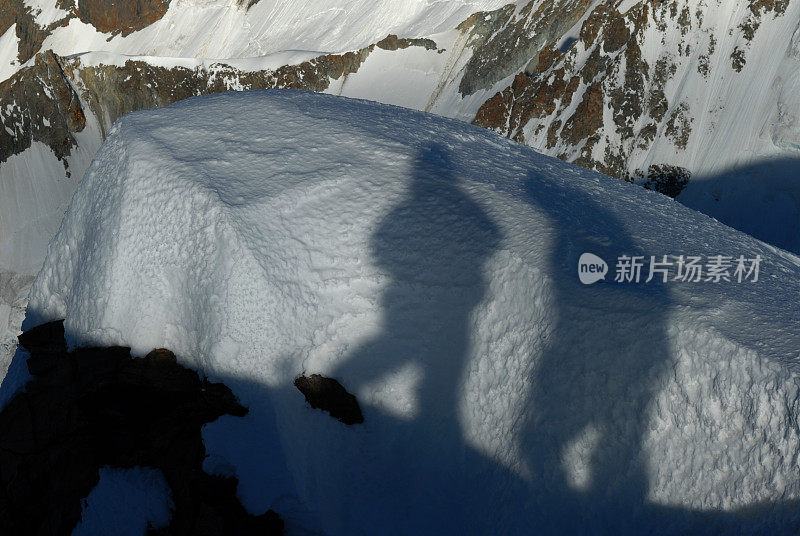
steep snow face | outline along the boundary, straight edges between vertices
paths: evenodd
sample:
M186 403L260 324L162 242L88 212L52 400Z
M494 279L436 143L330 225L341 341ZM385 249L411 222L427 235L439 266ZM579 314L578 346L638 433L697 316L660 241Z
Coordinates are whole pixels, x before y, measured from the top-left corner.
M63 55L96 50L139 55L217 58L251 57L287 50L316 50L339 52L361 48L375 42L390 33L413 37L432 34L453 28L475 11L499 8L507 2L499 0L309 0L288 2L284 0L239 1L235 0L173 0L164 14L150 24L146 21L139 22L139 31L101 27L85 17L78 18L75 10L67 11L57 8L55 0L40 0L36 6L31 6L34 24L49 31L41 46L42 50L51 49Z
M788 533L800 522L798 346L800 261L656 193L553 159L477 127L395 107L310 93L266 91L198 97L157 110L130 114L118 121L80 184L31 291L25 327L63 316L71 345L127 345L140 355L155 347L172 348L182 361L229 385L251 412L245 419L223 418L205 428L209 471L237 474L243 503L254 513L272 507L300 528L334 534L562 534ZM761 257L758 281L651 282L616 283L613 274L620 255ZM349 427L306 405L291 383L300 373L334 376L361 401L365 423ZM588 251L611 264L605 280L586 286L578 280L578 261ZM2 387L4 396L19 387L10 376Z

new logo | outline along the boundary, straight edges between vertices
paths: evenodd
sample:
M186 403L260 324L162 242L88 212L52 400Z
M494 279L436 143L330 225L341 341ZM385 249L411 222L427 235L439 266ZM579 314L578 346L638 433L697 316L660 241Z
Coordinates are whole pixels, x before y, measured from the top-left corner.
M579 257L578 268L578 273L581 283L588 285L592 284L604 278L608 271L608 265L603 259L591 253L584 253Z

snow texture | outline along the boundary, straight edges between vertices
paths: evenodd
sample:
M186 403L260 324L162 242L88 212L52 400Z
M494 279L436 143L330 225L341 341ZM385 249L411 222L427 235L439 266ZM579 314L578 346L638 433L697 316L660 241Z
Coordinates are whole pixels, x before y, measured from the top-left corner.
M251 512L289 512L291 526L333 534L792 534L800 524L798 331L799 260L656 193L560 161L468 124L377 103L292 91L260 91L194 98L162 109L132 113L117 122L79 185L32 289L24 328L64 316L69 345L128 345L139 356L158 346L173 349L181 361L230 386L251 412L245 419L224 417L204 428L209 470L238 476L242 502ZM615 283L612 277L587 287L578 282L577 260L590 251L613 265L619 255L725 255L763 258L758 282ZM333 376L360 399L366 423L349 427L306 405L291 381L301 373ZM1 387L4 398L22 385L11 374Z
M755 4L741 0L681 0L664 30L651 19L640 44L643 59L653 66L663 59L676 68L664 89L672 113L684 106L693 130L686 149L679 149L662 131L655 143L633 150L628 170L647 169L652 164L673 164L689 169L694 175L680 201L777 246L799 253L795 229L799 220L797 173L800 130L800 2L789 2L784 16L764 15L752 43L742 37L743 29ZM396 51L374 50L357 72L334 81L326 92L409 107L471 122L485 100L512 84L515 72L488 89L464 97L457 91L474 48L468 33L454 29L475 11L501 8L508 0L323 0L307 1L261 0L248 9L235 0L173 0L163 18L141 30L124 36L104 34L76 18L53 30L41 47L65 56L80 56L82 65L121 64L131 58L166 67L210 68L217 62L248 70L298 63L323 52L342 52L373 44L391 32L404 37L430 37L438 44L438 52L415 47ZM78 147L67 160L73 178L66 178L63 164L40 142L0 165L0 270L33 276L41 266L45 247L55 231L78 178L82 176L101 141L101 130L87 102L81 103L89 126L77 135ZM584 147L549 146L547 136L555 116L540 125L533 121L525 132L526 142L541 151L574 160ZM20 70L14 25L0 37L0 82ZM40 27L45 27L67 15L55 0L25 0ZM747 49L747 62L740 74L732 70L730 55L739 48ZM618 144L609 110L604 129L612 145ZM579 35L578 23L557 40L560 46ZM575 58L577 69L592 58L589 45ZM603 141L594 147L593 158L604 161L607 144ZM642 2L623 0L615 8L624 13ZM685 11L696 19L689 29L677 22ZM6 365L10 353L0 346L0 372ZM11 341L19 332L16 324L0 337ZM575 95L571 111L582 101L584 86ZM779 168L769 162L779 157L788 164ZM710 75L699 69L703 60L711 66ZM600 3L591 2L585 16ZM719 195L708 195L709 184ZM0 298L0 307L12 307ZM528 2L516 0L517 9Z
M59 56L91 51L106 51L124 54L172 57L216 58L247 58L290 50L320 50L334 53L357 49L374 43L392 33L407 37L423 36L453 29L474 12L501 8L508 0L352 0L260 0L249 9L243 8L237 0L173 0L162 19L142 29L124 36L103 33L78 19L72 19L64 26L55 28L42 44L42 50L53 49ZM36 22L43 27L65 15L54 0L36 0L40 5L35 6Z
M100 481L85 500L81 520L71 536L140 536L145 534L149 525L155 528L168 526L171 516L172 500L168 485L161 471L149 468L137 467L130 469L122 469L106 467L100 469Z

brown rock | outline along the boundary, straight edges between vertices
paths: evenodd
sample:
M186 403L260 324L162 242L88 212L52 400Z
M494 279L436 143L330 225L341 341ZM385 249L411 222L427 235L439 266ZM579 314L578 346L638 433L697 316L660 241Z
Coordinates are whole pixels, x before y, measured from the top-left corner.
M310 376L301 376L295 379L294 384L303 395L312 408L321 409L328 412L333 417L348 425L363 423L364 419L356 398L346 390L337 380L314 374Z
M169 7L170 0L78 0L77 12L82 21L92 25L100 31L108 33L127 35L135 31L140 30L161 19Z
M61 66L61 59L50 51L38 54L33 65L18 72L10 78L0 84L0 106L8 111L3 115L0 131L0 164L10 156L21 152L30 147L33 141L39 141L48 145L62 162L77 144L73 134L82 131L85 126L85 117L78 98L65 76Z

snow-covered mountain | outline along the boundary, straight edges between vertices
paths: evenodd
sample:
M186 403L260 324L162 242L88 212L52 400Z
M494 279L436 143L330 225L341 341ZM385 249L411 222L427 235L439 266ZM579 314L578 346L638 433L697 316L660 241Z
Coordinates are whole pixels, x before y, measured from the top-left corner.
M160 346L174 350L180 361L229 386L250 412L246 417L225 416L205 426L206 470L238 476L240 501L254 515L271 508L287 520L287 529L328 534L792 534L800 520L798 331L800 309L791 297L800 292L800 260L654 192L549 157L478 127L396 107L298 91L266 91L197 97L161 109L133 113L117 121L77 190L32 290L25 328L61 317L71 345L130 346L138 356ZM317 373L336 378L359 399L365 422L350 427L307 405L292 384L298 375ZM129 475L137 495L153 497L142 511L166 511L169 497L158 477ZM728 268L727 280L712 275L715 256L761 260L757 277ZM605 279L586 286L579 281L579 262L586 251L610 263ZM647 258L639 280L616 282L617 260L626 255ZM5 401L25 380L24 352L19 351L0 393ZM702 280L677 281L679 258L702 257ZM648 279L651 256L672 266ZM98 488L92 504L115 503ZM84 526L104 515L85 516Z
M800 164L800 3L783 0L519 0L510 4L500 0L338 0L291 2L272 0L138 0L134 3L99 0L0 0L0 229L0 281L18 282L0 289L0 314L0 327L11 313L9 337L15 333L29 278L37 272L76 185L115 120L126 112L165 105L198 94L244 89L295 88L361 98L423 110L483 126L553 156L657 189L696 209L780 247L800 253L795 230L800 228Z
M128 4L101 1L3 0L0 41L0 116L4 127L0 132L0 267L28 273L35 271L71 191L112 122L124 112L166 104L192 95L231 89L286 87L316 90L400 105L477 123L552 155L614 176L632 179L676 196L690 176L690 184L777 156L797 158L800 135L800 4L782 0L532 0L506 4L498 0L430 2L426 1L359 0L318 2L141 0L134 11ZM719 211L719 200L691 205L718 214L747 210L732 201ZM791 184L793 175L778 179Z

